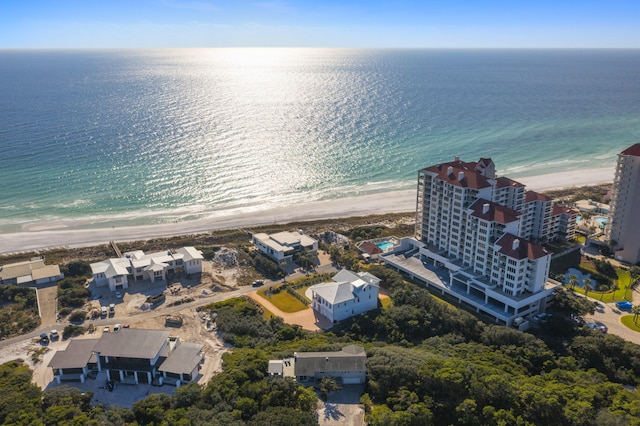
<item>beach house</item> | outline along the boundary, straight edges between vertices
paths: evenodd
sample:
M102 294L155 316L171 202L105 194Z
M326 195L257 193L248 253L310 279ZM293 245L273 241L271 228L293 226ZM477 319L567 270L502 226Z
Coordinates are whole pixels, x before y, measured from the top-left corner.
M197 274L202 272L202 262L204 258L202 252L192 247L184 247L178 249L174 252L170 250L147 254L140 250L125 253L122 258L113 258L91 264L93 279L97 286L109 286L111 291L127 289L130 281L139 281L143 280L156 281L164 281L175 273Z
M370 273L362 272L356 273L343 269L333 276L332 281L314 285L307 290L311 293L312 308L318 313L334 323L377 308L380 279Z
M640 262L640 143L636 143L623 151L618 155L607 223L605 227L605 240L614 246L616 259L633 264Z
M56 282L64 278L64 274L60 270L59 265L45 265L45 257L35 257L27 261L9 264L0 266L0 284L31 285L43 285Z
M286 263L291 263L295 253L305 250L313 253L317 253L318 247L318 241L306 235L301 231L294 232L285 231L274 234L258 233L252 235L252 243L256 246L259 251L279 264Z
M99 339L75 339L70 341L66 349L55 353L48 365L53 369L54 379L58 382L72 380L84 382L90 371L97 372L106 372L106 380L130 384L151 383L181 385L192 381L197 378L200 367L204 360L203 345L181 341L176 337L170 337L170 331L124 328L114 333L103 333Z
M516 318L544 311L558 283L548 278L551 255L539 242L574 239L576 213L569 209L557 208L550 198L532 191L527 191L524 185L512 179L496 176L492 159L483 158L476 162L464 162L456 157L453 161L428 167L418 172L418 182L415 238L404 238L399 247L379 257L388 265L424 283L431 289L451 296L461 304L491 316L499 323L511 325Z
M367 370L366 365L367 356L363 347L355 345L349 345L339 351L327 352L295 352L293 357L280 360L270 360L269 365L269 375L273 377L291 377L303 384L311 384L318 383L323 377L329 377L344 385L365 383Z

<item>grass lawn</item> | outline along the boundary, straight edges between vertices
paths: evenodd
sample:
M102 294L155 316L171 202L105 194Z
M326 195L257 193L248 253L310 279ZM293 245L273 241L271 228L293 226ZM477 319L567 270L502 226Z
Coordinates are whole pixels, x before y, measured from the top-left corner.
M296 289L294 291L300 295L305 298L307 298L305 291L314 284L310 284Z
M276 294L267 295L265 289L256 292L262 297L269 301L279 309L284 312L288 313L292 313L300 311L306 309L307 305L304 304L295 297L290 294L284 289Z
M635 331L640 332L640 326L634 320L635 315L626 315L621 317L621 321L626 327ZM640 317L638 320L639 324L640 322Z
M609 291L607 292L589 291L588 297L607 303L617 302L631 299L624 299L625 293L625 289L619 289L614 292ZM576 286L573 291L584 295L585 291L581 288ZM629 292L628 297L631 293ZM565 285L565 287L569 287Z

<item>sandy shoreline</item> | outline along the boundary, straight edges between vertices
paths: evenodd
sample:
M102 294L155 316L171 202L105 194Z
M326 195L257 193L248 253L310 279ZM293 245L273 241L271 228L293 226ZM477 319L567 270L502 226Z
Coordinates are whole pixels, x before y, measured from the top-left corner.
M103 244L109 241L128 241L197 233L220 229L243 228L268 224L375 214L415 211L415 189L318 202L294 206L289 206L260 211L228 211L217 216L182 222L151 225L116 227L97 229L71 229L67 226L56 223L46 224L28 231L0 234L0 254L37 250L56 247L79 247ZM613 182L614 168L588 169L515 179L526 185L528 189L540 191L568 187Z

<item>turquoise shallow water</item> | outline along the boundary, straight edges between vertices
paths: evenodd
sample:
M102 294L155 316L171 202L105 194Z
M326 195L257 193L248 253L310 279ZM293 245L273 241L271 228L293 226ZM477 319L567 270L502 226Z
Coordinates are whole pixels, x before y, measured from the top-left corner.
M0 51L0 183L0 232L14 231L29 223L74 220L110 225L154 223L194 219L225 208L252 209L413 188L417 169L458 156L466 160L492 156L500 173L515 177L613 165L617 152L640 139L640 50L345 50L323 49L188 49L184 50L76 51Z

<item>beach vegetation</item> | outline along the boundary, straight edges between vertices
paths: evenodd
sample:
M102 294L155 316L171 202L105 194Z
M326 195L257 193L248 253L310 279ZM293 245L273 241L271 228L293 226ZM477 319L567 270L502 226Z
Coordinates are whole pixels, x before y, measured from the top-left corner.
M63 339L67 339L73 337L83 335L86 331L85 327L78 325L70 324L64 327L62 335Z
M86 317L86 312L83 310L74 310L69 316L69 321L73 323L81 323L85 321Z
M90 278L92 277L92 273L90 265L90 262L86 261L75 260L60 266L61 271L65 277L79 277Z
M86 278L82 276L77 277L66 277L62 280L58 282L58 299L59 307L78 308L83 306L89 299L91 295L90 291L86 286Z
M612 184L604 184L600 185L593 185L578 187L565 188L545 191L544 194L556 200L564 200L570 203L574 203L581 200L592 200L598 202L602 202L612 186Z
M260 424L317 424L314 414L319 395L325 393L302 386L290 378L268 378L268 361L292 356L295 351L333 351L349 344L362 344L367 352L367 386L361 400L365 406L367 423L374 425L392 424L451 425L478 424L552 424L575 425L626 424L637 417L638 391L628 391L623 385L637 386L640 382L640 346L609 335L575 326L562 315L554 315L554 326L563 325L552 335L540 328L534 335L483 322L464 310L453 310L433 298L429 292L406 281L395 272L374 264L368 271L378 273L390 291L393 303L386 309L371 311L325 333L312 333L284 323L281 319L263 319L261 308L245 297L209 305L205 308L218 313L216 321L226 343L234 346L233 351L223 355L223 370L203 386L189 385L178 389L174 396L151 396L135 403L132 409L84 406L82 398L64 393L47 398L47 405L39 398L31 405L14 405L10 409L25 411L14 416L32 416L32 424L69 419L72 415L86 423L195 424L255 425ZM564 289L566 310L579 298ZM4 392L2 377L0 373L0 391ZM327 388L325 394L341 391ZM18 417L11 417L14 425Z
M13 285L0 285L0 338L6 338L31 332L39 326L40 322L35 289Z
M265 256L254 250L250 252L250 257L252 261L252 266L262 274L266 277L270 279L275 280L282 278L284 274L277 263L271 259Z

